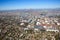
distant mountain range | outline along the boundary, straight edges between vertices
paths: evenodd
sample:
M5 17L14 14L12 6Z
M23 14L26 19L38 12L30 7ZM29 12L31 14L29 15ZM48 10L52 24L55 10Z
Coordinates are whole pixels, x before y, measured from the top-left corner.
M25 15L29 15L38 16L42 15L47 16L51 16L60 15L60 8L56 8L54 9L23 9L11 10L0 10L0 15L23 15L21 16Z

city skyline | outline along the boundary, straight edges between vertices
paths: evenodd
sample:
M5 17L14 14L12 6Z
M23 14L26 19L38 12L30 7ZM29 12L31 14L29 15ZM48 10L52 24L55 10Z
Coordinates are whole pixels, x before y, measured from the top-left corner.
M38 9L51 8L60 8L60 0L0 0L0 10L8 10L21 9Z

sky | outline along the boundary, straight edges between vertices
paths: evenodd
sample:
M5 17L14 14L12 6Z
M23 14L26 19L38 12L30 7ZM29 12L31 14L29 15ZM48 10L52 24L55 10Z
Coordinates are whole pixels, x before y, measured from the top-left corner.
M60 8L60 0L0 0L0 10L7 10L20 9L38 9L51 8Z

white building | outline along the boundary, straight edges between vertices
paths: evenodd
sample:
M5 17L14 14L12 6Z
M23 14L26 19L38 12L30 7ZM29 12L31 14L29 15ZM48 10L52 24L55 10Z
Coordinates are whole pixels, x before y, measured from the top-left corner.
M40 25L41 23L40 22L36 22L36 25Z
M59 32L59 30L57 29L46 29L46 31L50 31Z
M20 25L24 25L23 21Z
M59 32L58 28L57 30L56 27L48 26L50 27L44 26L42 27L44 27L46 31L50 31Z

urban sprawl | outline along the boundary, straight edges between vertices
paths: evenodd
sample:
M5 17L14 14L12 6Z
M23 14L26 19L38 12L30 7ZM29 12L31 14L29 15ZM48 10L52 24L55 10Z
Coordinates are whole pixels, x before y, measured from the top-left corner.
M10 10L6 11L8 10L4 11L0 11L0 40L60 40L60 10L58 9L45 9L47 10L43 9L45 10L40 9L42 10L37 9L39 10L35 9L31 9L29 10L25 9L23 10Z

